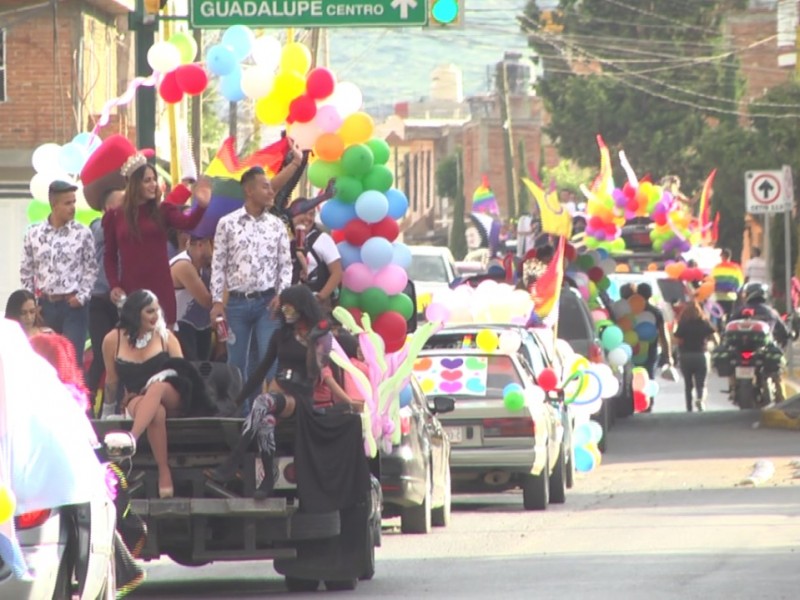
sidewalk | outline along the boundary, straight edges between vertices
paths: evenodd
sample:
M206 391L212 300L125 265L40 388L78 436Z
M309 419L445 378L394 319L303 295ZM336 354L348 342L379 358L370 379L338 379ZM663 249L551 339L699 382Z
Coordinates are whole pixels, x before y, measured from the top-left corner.
M800 341L792 343L793 359L792 368L788 369L784 380L785 392L787 400L779 405L761 410L761 426L778 429L787 429L800 431Z

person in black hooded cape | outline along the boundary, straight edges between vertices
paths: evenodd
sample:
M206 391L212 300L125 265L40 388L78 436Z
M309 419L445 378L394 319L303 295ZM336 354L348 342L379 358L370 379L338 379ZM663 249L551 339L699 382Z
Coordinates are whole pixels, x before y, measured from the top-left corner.
M297 472L298 495L302 509L317 512L352 506L369 486L369 476L363 446L360 416L349 414L320 414L313 411L313 387L331 351L332 338L329 322L323 319L321 307L309 288L303 285L295 285L284 290L279 296L281 325L271 339L266 355L240 392L237 402L241 402L262 387L268 372L277 360L277 375L269 384L269 392L258 395L243 425L241 437L229 456L219 467L206 471L206 476L219 483L226 483L235 477L248 447L254 440L257 444L265 474L253 497L263 499L271 494L277 478L275 463L275 429L278 418L287 418L294 415L296 420L295 461Z

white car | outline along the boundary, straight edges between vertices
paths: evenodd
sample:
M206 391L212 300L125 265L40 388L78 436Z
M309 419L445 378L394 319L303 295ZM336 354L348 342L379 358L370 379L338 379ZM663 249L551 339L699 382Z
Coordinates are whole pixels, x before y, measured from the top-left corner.
M456 278L457 274L454 258L449 248L436 246L409 246L412 258L411 264L408 270L408 278L414 282L416 291L418 312L424 312L424 308L430 303L433 296L437 291L448 289L450 285Z

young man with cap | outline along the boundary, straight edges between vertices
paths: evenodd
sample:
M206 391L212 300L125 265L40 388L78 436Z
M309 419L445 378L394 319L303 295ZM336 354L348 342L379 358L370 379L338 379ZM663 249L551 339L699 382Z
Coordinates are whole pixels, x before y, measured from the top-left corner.
M291 285L292 269L289 234L283 220L270 213L277 192L302 164L302 152L297 150L290 164L271 180L261 166L252 167L242 175L240 181L244 197L244 206L222 217L217 224L214 240L214 252L212 262L211 294L212 298L211 322L222 316L226 317L231 335L228 340L228 363L239 368L246 379L257 364L249 364L251 338L255 337L258 361L265 355L269 341L280 324L273 314L277 308L279 292ZM222 303L227 290L227 306Z
M33 293L39 292L43 318L49 327L68 338L75 347L78 364L82 366L83 353L88 330L88 307L98 270L92 235L89 228L75 221L77 187L70 183L58 180L51 183L49 190L51 213L45 221L31 226L25 234L20 272L22 287Z

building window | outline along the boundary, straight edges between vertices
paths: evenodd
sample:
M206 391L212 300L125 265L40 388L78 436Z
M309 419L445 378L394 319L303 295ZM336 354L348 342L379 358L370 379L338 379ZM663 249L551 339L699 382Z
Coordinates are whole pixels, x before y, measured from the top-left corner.
M6 87L6 58L7 54L6 49L6 30L1 28L0 29L0 102L5 102L7 98Z

